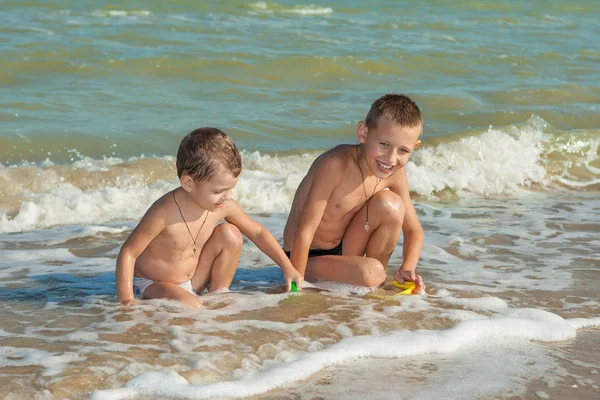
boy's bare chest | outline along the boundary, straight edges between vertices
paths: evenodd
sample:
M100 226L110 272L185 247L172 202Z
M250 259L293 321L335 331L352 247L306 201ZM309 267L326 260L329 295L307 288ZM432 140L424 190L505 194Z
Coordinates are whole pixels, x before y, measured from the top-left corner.
M194 246L199 252L214 230L217 220L209 215L206 220L203 218L197 221L175 221L162 231L156 238L158 246L166 253L170 252L179 254L183 250L189 250L192 254Z
M384 188L380 182L375 188L377 182L368 180L363 187L363 185L358 186L356 182L353 184L342 184L333 192L329 200L324 214L323 219L328 220L340 220L346 217L350 218L359 212L369 198Z

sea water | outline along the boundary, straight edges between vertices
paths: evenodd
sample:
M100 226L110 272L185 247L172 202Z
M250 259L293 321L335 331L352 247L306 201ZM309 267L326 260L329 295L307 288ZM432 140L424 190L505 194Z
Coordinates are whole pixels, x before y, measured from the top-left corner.
M0 2L0 305L0 397L8 399L139 399L254 398L463 399L512 398L594 399L600 397L600 289L600 113L599 27L600 8L596 2L473 2L315 1L307 3L239 1L171 4L147 0L123 5L52 0L41 2ZM336 143L356 143L355 128L375 98L390 91L407 93L419 103L425 120L423 142L406 167L413 200L426 236L418 270L429 286L424 296L397 296L390 278L402 262L402 239L392 257L386 285L374 291L338 284L306 284L302 292L285 294L281 270L248 240L230 291L201 296L207 310L190 310L167 300L140 301L134 308L119 307L115 297L114 267L119 248L152 201L178 186L174 157L181 137L198 126L216 126L231 134L242 151L243 174L232 196L280 240L295 190L314 158Z

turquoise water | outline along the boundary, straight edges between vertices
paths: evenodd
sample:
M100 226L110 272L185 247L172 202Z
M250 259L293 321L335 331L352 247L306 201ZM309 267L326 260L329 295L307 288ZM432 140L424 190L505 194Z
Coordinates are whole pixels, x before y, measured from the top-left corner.
M600 242L600 4L596 1L421 1L369 1L253 2L139 1L119 3L40 0L35 2L0 1L0 378L0 386L7 399L96 398L208 398L212 397L406 399L598 398ZM160 196L178 186L173 156L183 135L198 126L215 125L232 135L242 150L243 172L232 196L280 240L296 187L313 161L325 149L340 142L355 143L355 126L378 96L391 91L407 93L419 103L426 121L423 142L406 166L410 189L426 238L418 269L428 285L428 295L379 299L394 294L391 284L372 294L363 289L331 284L292 294L283 293L280 270L252 244L245 241L240 264L229 293L202 296L207 311L183 310L170 302L142 301L132 309L119 308L115 299L114 262L122 244L148 207ZM388 279L403 261L400 241L389 264Z
M419 3L390 1L317 1L297 6L295 2L180 2L176 6L157 1L137 1L122 5L65 1L18 2L2 1L0 5L0 81L4 88L0 96L0 158L5 164L48 159L61 163L69 161L67 149L76 149L87 157L173 154L180 136L200 125L215 125L232 134L244 149L277 152L304 148L323 149L353 137L353 124L364 117L371 102L386 91L404 92L414 97L423 108L426 124L425 137L459 134L493 125L523 123L534 113L559 130L598 129L600 104L600 46L595 38L600 37L600 5L596 2L525 1L463 2L429 1Z

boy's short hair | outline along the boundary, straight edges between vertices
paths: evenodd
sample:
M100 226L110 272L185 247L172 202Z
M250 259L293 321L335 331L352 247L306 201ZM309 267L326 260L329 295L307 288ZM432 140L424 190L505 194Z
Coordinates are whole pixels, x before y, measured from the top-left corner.
M202 127L191 132L182 139L178 150L176 164L178 177L181 178L182 174L186 173L192 177L195 181L200 181L209 180L222 164L235 177L239 176L242 168L241 157L239 151L231 138L219 129L210 127Z
M365 119L365 125L370 129L376 129L380 116L386 117L389 121L405 127L414 127L422 125L422 120L420 110L414 101L407 96L402 94L390 93L378 98L372 105Z

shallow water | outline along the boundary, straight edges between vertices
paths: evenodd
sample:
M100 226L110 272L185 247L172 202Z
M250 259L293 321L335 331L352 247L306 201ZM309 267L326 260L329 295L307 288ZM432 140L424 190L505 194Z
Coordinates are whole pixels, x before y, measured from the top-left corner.
M300 294L282 293L281 273L252 246L245 244L242 263L229 293L203 295L208 311L184 310L173 302L147 301L132 309L115 307L113 261L130 227L67 227L54 230L9 234L2 241L2 386L11 392L30 396L48 389L56 397L78 398L98 389L142 386L97 393L92 398L122 398L125 395L194 398L261 395L261 398L327 398L342 396L349 388L369 387L366 382L376 379L382 384L374 390L352 389L354 398L389 398L393 393L419 393L420 398L438 398L441 391L451 398L533 395L528 386L547 385L541 389L553 398L572 398L571 393L598 393L596 347L600 309L596 281L600 277L599 200L587 194L558 193L555 198L529 192L507 204L506 199L463 199L455 203L416 203L427 234L420 269L429 286L427 296L393 296L394 288L389 284L375 293L388 299L375 298L364 290L348 288L341 284L307 288ZM258 219L275 232L281 232L284 214ZM563 347L578 346L580 334L590 346L583 351L565 353ZM577 391L554 396L576 381ZM390 268L392 272L399 264L400 243ZM169 376L161 385L153 373ZM457 377L473 376L457 385Z
M181 2L176 5L147 0L116 6L53 0L42 2L0 2L0 167L0 385L5 399L231 398L288 399L338 398L597 399L600 395L600 301L600 196L600 86L598 45L600 9L597 2L422 2L418 7L406 2L374 1L367 10L363 2L330 0L301 5L289 2ZM208 310L192 311L167 301L144 301L132 309L117 306L113 271L120 246L150 204L177 185L173 157L182 135L199 126L216 125L232 135L242 150L244 171L233 197L280 240L294 191L313 160L326 148L339 142L354 143L355 127L375 98L388 91L404 92L416 98L426 120L423 141L406 167L413 198L427 237L418 269L429 286L425 296L398 296L390 283L374 292L335 284L312 286L297 294L284 293L280 270L247 241L230 293L202 295ZM388 268L389 281L401 262L401 241Z
M188 1L173 5L154 0L140 0L123 6L54 0L41 2L0 2L0 50L0 81L5 89L0 102L0 160L13 163L29 160L73 161L79 153L92 158L173 154L183 133L203 125L216 125L233 134L242 149L274 152L324 148L354 137L353 125L365 116L371 101L388 91L404 92L414 97L424 110L426 138L524 122L534 113L560 131L599 129L600 72L597 67L600 56L598 43L600 6L593 0L576 2L468 1L457 3L426 1L415 7L411 2L374 0L367 9L362 1L320 0L312 3L227 1L200 3Z

